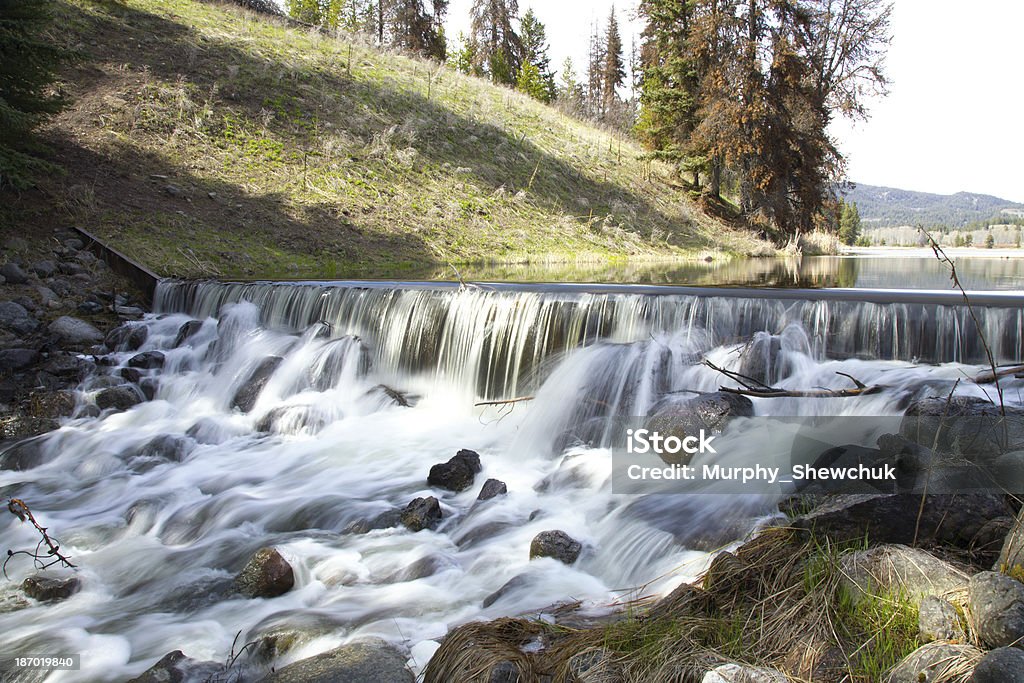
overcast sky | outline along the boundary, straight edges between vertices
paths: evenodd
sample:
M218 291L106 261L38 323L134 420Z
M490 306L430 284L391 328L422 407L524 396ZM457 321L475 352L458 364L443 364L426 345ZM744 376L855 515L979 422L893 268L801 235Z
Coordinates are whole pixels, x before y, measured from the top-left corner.
M893 21L893 42L889 51L888 72L893 83L888 97L872 104L868 123L834 125L833 130L849 160L849 177L856 182L947 194L963 190L994 195L1024 204L1024 3L1019 0L896 0ZM564 57L572 56L578 74L584 70L588 37L595 20L603 27L613 3L609 0L558 0L532 3L520 0L520 13L531 6L548 30L553 69L559 74ZM614 2L627 52L640 25L635 20L636 1ZM468 29L470 0L451 0L446 31L451 38Z

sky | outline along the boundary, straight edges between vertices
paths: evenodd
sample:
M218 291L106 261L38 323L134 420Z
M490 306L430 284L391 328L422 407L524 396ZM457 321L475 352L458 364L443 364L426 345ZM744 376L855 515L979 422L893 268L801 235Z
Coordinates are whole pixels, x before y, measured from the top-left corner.
M854 182L945 194L966 191L993 195L1024 204L1024 2L1014 0L896 0L892 23L893 40L888 52L887 71L892 83L887 97L870 102L868 122L838 122L830 129L849 161L848 176ZM520 0L520 13L531 7L547 28L553 69L559 74L564 57L571 56L578 74L584 70L588 40L595 20L603 27L613 4L612 0L549 0L535 3ZM614 2L626 50L642 27L635 18L637 0ZM446 30L451 39L468 30L471 0L451 0Z

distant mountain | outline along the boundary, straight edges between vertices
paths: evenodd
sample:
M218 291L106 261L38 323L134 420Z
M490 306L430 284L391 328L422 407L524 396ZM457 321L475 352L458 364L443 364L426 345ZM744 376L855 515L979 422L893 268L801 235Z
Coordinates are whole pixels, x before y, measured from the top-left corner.
M951 195L944 195L912 191L880 186L859 185L844 194L847 201L855 202L865 228L920 225L927 228L958 228L973 222L984 221L998 217L1017 218L1024 216L1024 205L988 195L961 192Z

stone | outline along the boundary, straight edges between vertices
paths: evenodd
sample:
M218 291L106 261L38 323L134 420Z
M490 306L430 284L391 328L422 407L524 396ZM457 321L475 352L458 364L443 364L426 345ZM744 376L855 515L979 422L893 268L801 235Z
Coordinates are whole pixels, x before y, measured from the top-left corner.
M235 579L235 587L241 593L251 598L270 598L282 595L290 590L294 585L294 573L292 567L276 548L265 547L255 553Z
M122 378L131 383L137 384L141 381L142 377L141 371L135 368L120 368L118 373Z
M530 576L524 574L520 574L513 577L492 593L485 597L481 605L485 609L496 603L507 595L515 591L528 586L531 582Z
M416 532L426 529L433 529L438 525L443 515L438 501L434 496L417 498L410 502L401 513L400 518L401 523L411 531Z
M928 596L943 596L965 589L970 577L963 571L923 550L900 545L882 545L845 554L840 558L841 580L856 603L866 595L884 596L899 594L915 605Z
M966 635L960 621L956 608L948 601L940 597L932 595L921 600L919 607L919 625L920 639L922 643L938 640L964 640Z
M972 625L976 634L982 643L991 649L1015 644L1024 637L1024 584L1008 576L993 572L980 572L971 578L969 583L968 602Z
M491 478L485 481L478 495L477 500L483 501L491 499L501 495L507 494L507 487L505 483L499 480Z
M148 336L148 329L145 325L131 324L122 324L109 332L105 337L103 341L104 345L111 351L136 351L144 344Z
M261 679L261 683L413 683L416 677L406 668L406 657L394 647L381 639L374 638L346 645L284 667Z
M81 239L75 238L70 238L63 241L62 244L65 248L74 251L78 251L84 248L84 244Z
M66 599L81 589L81 581L76 577L55 578L35 575L27 578L22 582L22 589L26 595L41 602L52 602Z
M34 416L38 417L54 419L73 415L77 402L76 393L71 390L63 390L53 391L41 390L30 392L29 399Z
M169 462L181 462L195 447L195 443L191 438L168 434L164 434L154 437L148 441L134 453L135 457L153 458Z
M159 351L148 351L136 355L129 359L128 364L130 368L149 370L163 368L165 361L165 355Z
M257 431L284 434L296 434L303 432L310 434L315 434L324 428L328 423L327 415L315 405L285 405L274 408L260 418L255 427Z
M218 676L225 672L225 665L217 662L209 661L200 661L187 657L181 650L175 650L162 658L149 669L139 676L130 680L126 683L188 683L194 681L208 681L219 680Z
M50 374L71 382L79 382L86 378L95 368L95 364L75 354L55 352L51 354L42 365L41 369Z
M0 372L9 372L26 368L35 364L40 360L40 356L39 352L33 349L17 348L0 350Z
M48 306L54 303L59 303L57 293L48 287L40 286L35 288L42 304Z
M58 269L62 274L72 276L87 275L88 271L84 266L78 263L70 261L61 261L58 265Z
M975 668L972 676L971 683L1024 683L1024 650L1014 647L1003 647L992 650L984 655Z
M122 318L126 318L137 319L143 317L145 314L145 310L136 306L114 306L114 312Z
M17 263L9 262L0 267L0 276L4 277L7 283L17 285L26 283L30 277Z
M1012 527L1006 535L996 564L993 568L994 570L1007 572L1012 570L1016 567L1020 567L1020 570L1024 576L1024 510L1021 510L1016 517Z
M48 278L53 276L57 271L57 266L52 260L41 260L30 265L28 269L41 278Z
M19 335L26 335L35 331L39 326L39 322L29 314L28 310L20 304L12 301L0 302L0 327Z
M595 648L573 655L568 662L568 669L578 683L621 683L625 680L620 665L615 661L614 654L603 648Z
M1006 421L1002 419L1002 412L999 406L985 399L971 396L955 396L951 397L929 397L912 402L905 411L900 427L900 435L909 440L940 451L960 456L974 462L988 461L1004 450L1003 443L1013 444L1024 442L1024 409L1012 406L1005 406Z
M716 667L705 673L700 683L787 683L787 677L777 670L759 667L746 666L733 663L728 663Z
M255 405L262 391L276 370L283 360L280 356L268 356L262 360L236 392L231 402L231 407L239 409L244 413L250 412Z
M530 559L549 557L569 565L573 564L578 559L583 545L561 530L551 530L539 533L531 542L530 551Z
M509 660L502 660L492 665L488 673L487 683L521 683L526 680L518 664Z
M190 320L182 325L179 329L172 346L174 348L180 347L187 341L197 333L199 332L202 327L202 321L196 320Z
M385 579L383 583L394 583L412 581L430 576L459 566L449 558L443 555L431 554L420 558L399 571L392 574Z
M29 470L44 464L51 459L53 454L45 447L45 440L34 437L17 442L0 453L0 470L24 471Z
M663 437L674 436L681 439L691 435L698 435L701 430L709 433L722 431L732 418L754 416L753 403L746 397L726 392L711 392L688 398L672 395L660 401L655 406L650 417L646 420L645 427L650 430L659 432ZM685 464L693 456L683 453L677 454L663 454L661 458L670 464Z
M79 345L99 343L103 340L104 336L98 329L89 323L78 318L67 316L62 316L51 323L48 327L49 332L59 337L67 343Z
M97 394L95 400L96 404L101 410L112 409L116 411L122 411L127 410L134 406L144 402L144 396L140 390L130 385L122 385L104 389Z
M994 519L1013 514L1004 497L993 494L922 495L904 494L842 494L825 497L814 509L792 521L792 526L812 531L815 536L830 539L836 542L861 541L866 537L873 544L891 543L907 545L933 543L941 543L964 549L970 548L974 539L985 524Z
M482 470L478 453L467 449L462 449L446 463L436 464L430 468L427 480L428 485L456 492L460 492L472 486L476 474Z
M886 683L930 683L937 680L955 680L944 677L944 673L959 667L969 667L970 663L980 655L980 650L970 645L933 642L924 645L908 655L889 672Z
M104 311L103 305L95 301L88 300L78 304L76 308L80 312L87 315L93 315L101 313Z

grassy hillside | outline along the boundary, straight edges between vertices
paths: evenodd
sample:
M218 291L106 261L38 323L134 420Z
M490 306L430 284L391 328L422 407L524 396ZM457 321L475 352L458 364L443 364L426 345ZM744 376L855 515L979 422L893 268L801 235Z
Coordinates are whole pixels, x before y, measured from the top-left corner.
M427 263L603 260L625 256L648 259L765 251L769 248L742 230L701 214L661 164L639 161L641 150L630 142L564 116L528 98L437 65L329 37L230 5L190 0L62 0L59 35L83 55L67 73L65 87L75 103L43 132L56 158L68 171L0 210L0 218L14 227L76 224L111 240L162 274L312 277L398 275Z

